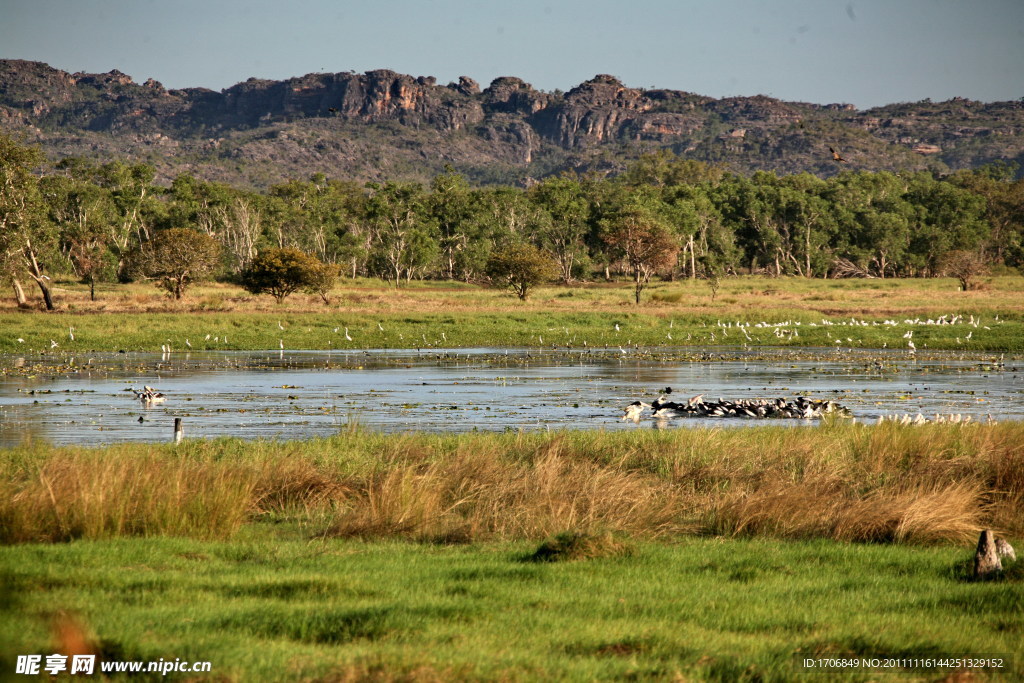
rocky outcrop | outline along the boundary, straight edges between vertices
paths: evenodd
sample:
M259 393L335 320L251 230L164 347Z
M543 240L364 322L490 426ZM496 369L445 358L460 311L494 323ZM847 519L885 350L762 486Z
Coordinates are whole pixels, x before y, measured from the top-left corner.
M512 113L528 116L546 108L551 104L552 96L534 90L532 86L518 78L510 77L501 77L493 81L487 89L483 91L483 102L484 110L488 113Z
M347 73L327 74L312 74L283 81L271 81L252 79L227 89L218 97L206 97L183 115L183 120L194 126L207 124L212 121L223 127L252 126L306 117L328 117L371 122L394 120L407 125L427 124L437 126L444 130L455 130L483 120L483 112L479 103L467 96L454 96L450 89L436 86L434 78L416 78L387 70L375 70L360 75Z
M771 170L783 173L806 171L825 176L839 172L827 147L842 149L850 169L952 170L1002 160L1024 162L1024 102L981 103L965 100L897 104L861 112L849 105L785 102L766 96L715 98L680 91L630 88L611 75L598 75L564 93L539 91L518 77L498 77L484 90L468 75L442 87L433 76L411 76L384 69L365 72L315 73L280 81L252 78L219 92L202 88L168 89L152 78L140 84L116 69L102 74L68 73L37 62L0 59L0 130L18 133L42 145L50 156L75 155L156 159L164 178L184 170L220 180L244 175L243 184L267 184L314 168L335 177L372 178L397 173L422 179L449 165L480 179L520 181L568 168L614 173L641 152L667 148L695 159L725 164L735 171Z

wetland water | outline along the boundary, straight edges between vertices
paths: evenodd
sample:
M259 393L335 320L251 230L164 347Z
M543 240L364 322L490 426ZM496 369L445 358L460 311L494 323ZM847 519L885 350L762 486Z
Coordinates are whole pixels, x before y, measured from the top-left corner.
M656 350L510 349L485 348L419 351L297 351L94 354L90 356L0 356L0 446L10 446L32 438L54 443L92 445L128 441L170 441L174 417L183 417L187 438L219 437L296 439L333 434L353 423L367 429L391 432L544 429L644 429L656 424L648 418L637 424L621 421L623 407L638 398L650 402L668 385L683 399L704 392L709 400L806 396L832 399L849 408L858 420L868 422L888 414L965 414L977 419L1024 420L1024 361L994 357L932 354L915 359L903 351L812 349L660 349ZM741 427L762 424L812 424L801 420L679 418L668 422L669 428L696 426ZM149 385L167 396L164 404L144 406L129 389Z

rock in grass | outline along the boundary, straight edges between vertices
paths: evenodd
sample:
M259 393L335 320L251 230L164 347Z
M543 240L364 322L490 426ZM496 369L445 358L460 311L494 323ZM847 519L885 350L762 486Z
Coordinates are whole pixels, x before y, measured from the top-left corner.
M1002 566L997 548L997 544L994 535L991 530L983 530L980 536L975 556L974 575L975 579L982 579L991 578L999 574L1002 570Z
M543 542L527 559L536 562L545 562L568 561L606 557L627 556L633 553L632 545L622 540L617 539L610 533L597 535L575 532L563 532Z
M1007 558L1012 561L1016 561L1016 555L1014 549L1005 539L997 537L995 540L996 551L999 558Z

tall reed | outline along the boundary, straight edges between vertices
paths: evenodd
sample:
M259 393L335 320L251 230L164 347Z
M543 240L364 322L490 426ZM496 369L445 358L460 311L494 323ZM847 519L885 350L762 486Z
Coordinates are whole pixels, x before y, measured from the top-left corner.
M596 533L614 532L651 538L685 534L756 535L865 541L927 543L966 539L985 526L1012 535L1024 532L1024 423L989 425L829 425L805 429L784 428L639 430L627 433L589 432L388 436L351 430L331 438L300 442L188 441L178 447L127 445L91 450L29 446L0 452L0 540L5 543L156 534L227 538L246 522L268 516L298 520L328 535L455 541L491 539L542 539L559 532Z

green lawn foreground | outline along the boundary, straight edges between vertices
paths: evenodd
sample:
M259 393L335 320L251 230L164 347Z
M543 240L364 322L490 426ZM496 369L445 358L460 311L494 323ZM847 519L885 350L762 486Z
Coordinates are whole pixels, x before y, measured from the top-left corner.
M53 652L52 619L60 609L75 614L109 659L211 661L212 673L195 677L173 673L167 680L322 680L593 679L790 680L806 676L799 663L804 655L923 656L1004 654L1008 669L988 676L1018 681L1024 676L1024 594L1019 580L979 583L966 580L972 548L753 539L687 538L674 543L639 543L631 555L564 562L528 562L536 543L494 543L448 546L396 541L312 540L296 526L264 522L247 525L234 541L223 542L161 537L7 546L0 555L0 603L7 615L0 623L3 671L13 672L15 655ZM813 675L812 680L940 680L950 671L929 670L895 672L865 671Z

